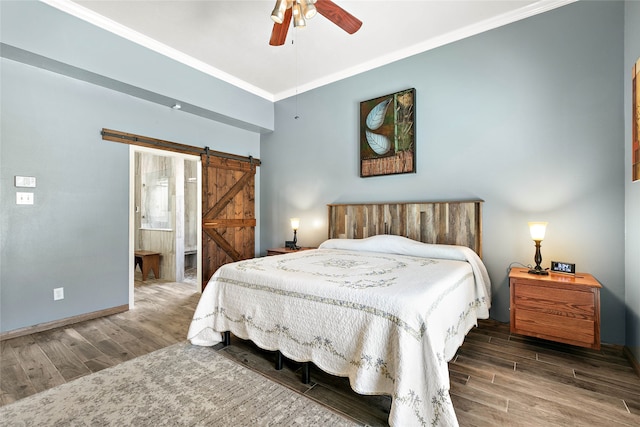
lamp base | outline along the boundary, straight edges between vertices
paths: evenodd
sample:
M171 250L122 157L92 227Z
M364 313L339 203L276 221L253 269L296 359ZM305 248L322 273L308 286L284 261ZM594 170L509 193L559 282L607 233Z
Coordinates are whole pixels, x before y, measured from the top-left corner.
M287 249L298 250L301 248L297 246L295 241L285 241L285 246Z
M533 268L535 269L531 269L527 272L530 274L541 275L549 275L549 272L540 268Z

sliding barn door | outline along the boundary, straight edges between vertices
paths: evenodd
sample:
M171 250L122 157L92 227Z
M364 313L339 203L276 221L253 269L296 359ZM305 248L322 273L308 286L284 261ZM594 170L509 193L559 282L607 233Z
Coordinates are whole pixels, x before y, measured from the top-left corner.
M202 232L202 290L211 277L220 266L228 263L255 257L255 179L256 165L251 162L234 160L202 154L202 201L203 207Z

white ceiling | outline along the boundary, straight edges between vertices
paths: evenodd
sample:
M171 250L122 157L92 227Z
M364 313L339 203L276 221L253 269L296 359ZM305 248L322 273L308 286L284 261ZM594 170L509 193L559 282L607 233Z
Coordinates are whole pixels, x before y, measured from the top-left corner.
M412 0L333 0L340 6L363 21L362 29L351 36L319 14L309 21L304 29L290 28L285 45L276 47L268 45L273 23L269 17L276 0L164 0L160 1L142 0L41 0L46 3L267 99L275 101L496 27L562 6L576 0Z

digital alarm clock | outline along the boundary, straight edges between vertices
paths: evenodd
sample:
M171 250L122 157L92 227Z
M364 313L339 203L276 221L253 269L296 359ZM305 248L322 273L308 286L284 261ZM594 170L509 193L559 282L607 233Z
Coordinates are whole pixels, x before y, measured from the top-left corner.
M551 261L551 267L550 269L552 272L570 274L575 274L576 271L574 263L561 262L555 261Z

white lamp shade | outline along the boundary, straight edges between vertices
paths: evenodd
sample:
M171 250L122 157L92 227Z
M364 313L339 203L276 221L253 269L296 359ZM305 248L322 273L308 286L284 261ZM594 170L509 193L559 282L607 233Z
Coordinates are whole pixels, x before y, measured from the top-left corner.
M277 0L274 8L271 15L272 20L276 23L281 24L282 24L284 17L284 15L288 5L288 1L286 0Z
M302 28L306 27L306 23L301 9L302 9L299 3L298 2L294 2L292 6L292 12L294 24L294 27L298 28Z
M303 0L302 4L301 2L301 7L302 13L305 19L310 19L314 17L316 15L317 11L316 7L314 5L315 1L311 0Z
M290 220L292 229L295 230L296 230L299 228L299 224L300 222L299 218L291 218Z
M544 239L545 235L546 227L548 223L546 222L530 222L528 223L530 230L531 238L535 241L541 241Z

